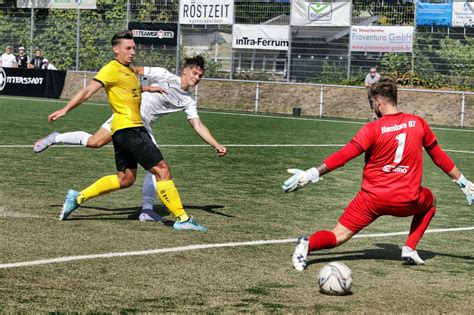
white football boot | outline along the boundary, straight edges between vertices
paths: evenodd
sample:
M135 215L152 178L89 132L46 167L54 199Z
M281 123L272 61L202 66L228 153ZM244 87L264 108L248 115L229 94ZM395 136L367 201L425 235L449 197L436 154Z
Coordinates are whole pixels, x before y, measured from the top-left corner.
M297 239L294 253L292 257L292 261L294 269L301 271L305 270L307 265L307 257L308 253L309 241L307 236L302 236Z
M163 217L154 212L152 209L142 209L138 219L142 222L161 222L163 221Z
M36 141L36 142L34 145L33 150L35 153L39 153L45 150L51 146L56 142L54 142L55 138L60 134L57 132L53 132L47 136Z
M424 265L424 261L420 258L416 250L414 250L407 246L403 246L402 249L402 255L403 264L406 265Z

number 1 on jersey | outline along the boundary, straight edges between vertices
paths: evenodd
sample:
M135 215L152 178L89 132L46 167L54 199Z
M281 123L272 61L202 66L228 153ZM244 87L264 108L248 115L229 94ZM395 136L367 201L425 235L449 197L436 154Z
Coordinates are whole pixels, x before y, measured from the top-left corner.
M401 162L404 150L406 138L406 133L400 133L402 134L398 134L395 138L398 142L398 144L395 155L394 162L395 163L399 163Z

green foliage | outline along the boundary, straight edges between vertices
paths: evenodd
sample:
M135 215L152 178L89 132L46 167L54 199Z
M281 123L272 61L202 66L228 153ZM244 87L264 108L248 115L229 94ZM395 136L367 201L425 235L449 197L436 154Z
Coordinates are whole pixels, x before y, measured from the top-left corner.
M437 52L440 57L446 59L451 75L457 77L461 83L468 81L472 83L472 79L474 76L474 38L466 38L464 42L447 38L440 41L440 48Z
M414 17L414 11L415 7L412 1L403 2L401 1L390 1L378 0L374 1L360 0L352 0L352 15L355 17L360 16L363 12L367 12L372 16L378 16L380 25L413 25Z
M160 49L152 48L145 48L141 47L143 48L137 50L135 60L135 64L150 66L154 66L161 67L168 69L173 72L176 67L176 58L175 54L167 54L160 52Z
M321 74L316 76L313 78L306 80L306 82L315 83L327 84L350 85L359 85L363 80L363 75L351 75L351 77L347 79L347 69L342 67L335 62L323 61L323 70Z
M222 66L222 64L213 60L213 58L210 58L208 54L203 54L204 59L205 57L206 63L205 62L206 71L205 76L211 78L217 78L223 75L228 77L228 72L227 74L223 74L221 70Z
M253 2L247 1L243 2L236 2L234 7L235 17L235 23L254 24L259 24L282 15L288 15L290 10L289 3L278 3L280 2L272 3L271 8L268 3L262 2Z
M140 1L140 4L138 13L134 18L133 16L134 21L146 22L150 22L167 23L176 22L178 19L179 5L179 1L170 1L166 3L166 5L161 4L160 6L157 6L153 0L146 0L144 1Z
M468 38L464 41L450 39L446 38L439 41L439 49L435 49L433 43L437 43L429 36L421 36L416 39L414 46L414 59L412 64L412 55L404 53L388 53L384 54L381 60L381 64L384 71L384 75L403 85L422 86L432 88L439 88L445 86L456 89L473 90L474 65L471 60L474 60L474 39ZM449 69L449 74L444 74L439 70L434 67L433 60L438 62L438 64L445 64Z
M234 74L234 79L243 80L247 80L266 81L273 81L275 77L275 75L271 73L263 72L258 72L246 70L247 71L242 71L235 73Z
M411 55L404 53L385 53L381 61L381 64L385 71L390 74L407 73L411 68Z

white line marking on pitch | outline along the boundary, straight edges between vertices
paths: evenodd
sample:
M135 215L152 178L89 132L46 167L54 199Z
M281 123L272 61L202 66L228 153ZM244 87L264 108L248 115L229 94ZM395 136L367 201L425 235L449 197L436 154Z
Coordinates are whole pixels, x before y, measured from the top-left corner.
M345 144L226 144L226 147L253 147L257 148L262 147L276 147L274 148L283 147L343 147ZM208 144L160 144L159 147L208 147ZM0 148L32 148L32 145L0 145ZM447 152L459 153L474 154L474 151L442 149ZM52 147L63 148L85 148L80 145L55 145ZM112 145L107 145L103 147L112 147Z
M138 256L167 253L188 251L193 250L230 247L249 246L273 244L290 243L297 241L294 239L284 239L282 240L265 240L241 242L222 243L212 244L201 244L184 246L149 250L126 252L109 253L88 255L70 256L39 260L0 264L0 269L24 267L58 263L81 260L88 260L95 259L119 257ZM383 237L403 235L408 235L408 230L403 232L382 233L370 234L363 234L355 235L354 238L362 238ZM425 231L425 233L436 233L460 231L467 231L474 230L474 227L464 227L462 228L434 229Z

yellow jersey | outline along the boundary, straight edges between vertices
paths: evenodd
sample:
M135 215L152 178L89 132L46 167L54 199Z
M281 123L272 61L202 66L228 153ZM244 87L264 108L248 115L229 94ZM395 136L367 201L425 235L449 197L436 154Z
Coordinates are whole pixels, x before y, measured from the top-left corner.
M141 94L140 83L130 66L125 65L114 59L100 69L94 79L103 85L110 105L114 114L111 126L112 134L121 129L143 126L140 112Z

